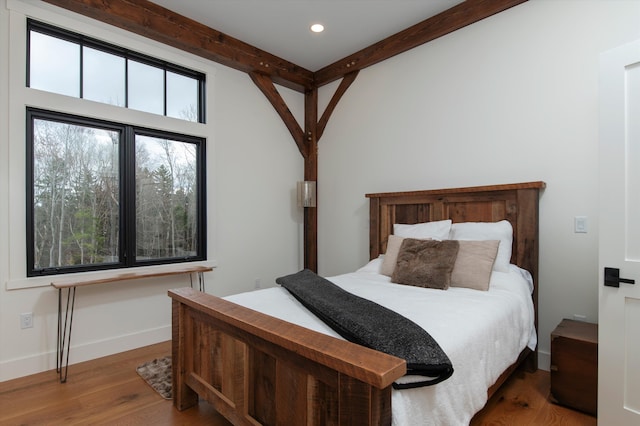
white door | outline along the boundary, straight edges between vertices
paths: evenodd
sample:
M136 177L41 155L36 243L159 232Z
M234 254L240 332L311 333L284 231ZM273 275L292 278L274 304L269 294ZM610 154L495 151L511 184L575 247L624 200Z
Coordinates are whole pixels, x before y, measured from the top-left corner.
M599 203L600 207L599 238L599 326L598 421L600 425L640 425L640 40L601 54L600 62L600 174ZM605 279L605 268L611 268L613 276L618 269L621 280Z

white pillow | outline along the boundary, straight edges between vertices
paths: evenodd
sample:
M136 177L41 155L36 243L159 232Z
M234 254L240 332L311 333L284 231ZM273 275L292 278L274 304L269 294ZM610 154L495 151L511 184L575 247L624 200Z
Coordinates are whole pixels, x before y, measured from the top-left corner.
M442 240L449 239L452 222L451 220L440 220L442 221L437 221L415 224L410 225L408 224L394 224L394 230L393 234L405 238Z
M367 272L380 273L381 266L384 258L384 255L380 255L379 257L372 260L360 268L355 271L357 272Z
M505 272L509 272L509 266L512 252L513 230L510 222L506 220L496 222L470 222L456 223L452 224L449 238L457 240L499 240L500 242L496 259L493 268L494 271Z

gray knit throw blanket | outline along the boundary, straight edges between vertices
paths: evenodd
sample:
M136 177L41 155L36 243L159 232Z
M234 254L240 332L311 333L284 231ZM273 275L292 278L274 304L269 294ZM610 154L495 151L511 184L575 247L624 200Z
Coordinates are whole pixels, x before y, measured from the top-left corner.
M405 317L372 301L360 297L346 291L322 277L306 269L297 273L278 278L276 282L286 289L309 310L347 340L406 360L407 364L407 375L425 377L425 379L406 383L393 383L395 389L404 389L432 385L444 381L453 374L453 367L448 357L433 338L424 329Z

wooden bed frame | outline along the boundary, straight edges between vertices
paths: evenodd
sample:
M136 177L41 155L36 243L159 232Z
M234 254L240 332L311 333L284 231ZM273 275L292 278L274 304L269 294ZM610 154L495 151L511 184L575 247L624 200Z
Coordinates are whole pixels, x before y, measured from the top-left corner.
M309 330L190 288L168 291L172 301L172 341L174 406L181 411L195 405L202 398L235 425L278 424L332 425L339 424L387 425L391 423L391 383L406 373L404 360ZM510 221L514 230L512 262L530 271L537 284L538 266L538 203L540 190L546 186L542 181L517 184L394 193L366 194L370 201L370 259L385 252L388 235L392 233L394 223L417 223L451 218L454 222L492 222L505 219ZM516 363L507 370L489 390L489 397L521 362L528 358L529 369L537 368L537 354L525 349ZM537 286L533 293L537 324Z

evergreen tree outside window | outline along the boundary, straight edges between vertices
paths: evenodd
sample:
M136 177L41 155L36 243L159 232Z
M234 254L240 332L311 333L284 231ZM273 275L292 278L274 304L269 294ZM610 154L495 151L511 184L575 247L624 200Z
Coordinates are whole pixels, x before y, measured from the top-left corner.
M28 250L27 256L29 276L201 260L205 260L204 155L204 140L197 138L28 108L28 188L32 188L27 207Z
M206 231L205 140L199 137L109 120L63 113L41 108L26 108L27 185L27 276L35 276L206 260ZM196 123L204 123L204 74L32 20L27 21L27 86L35 89L145 112Z

